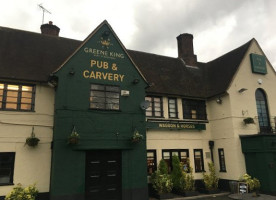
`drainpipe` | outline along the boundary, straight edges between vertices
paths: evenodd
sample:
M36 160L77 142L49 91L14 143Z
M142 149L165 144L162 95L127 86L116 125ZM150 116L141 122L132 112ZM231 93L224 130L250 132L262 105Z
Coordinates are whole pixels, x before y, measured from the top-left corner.
M214 164L213 150L214 146L214 141L209 140L211 141L209 141L209 146L211 154L211 159Z

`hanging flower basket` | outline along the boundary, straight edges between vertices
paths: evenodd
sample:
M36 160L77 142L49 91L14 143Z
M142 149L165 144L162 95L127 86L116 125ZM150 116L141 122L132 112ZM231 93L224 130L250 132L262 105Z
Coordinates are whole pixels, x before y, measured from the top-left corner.
M68 144L70 144L75 145L79 143L79 135L76 130L75 126L74 125L72 132L68 138Z
M243 119L244 123L247 124L254 124L254 119L250 117L246 117L248 118Z
M143 137L143 135L142 135L136 130L135 129L133 136L131 138L131 142L134 143L140 143L138 142L142 141Z
M32 132L30 137L26 138L26 140L25 144L26 144L31 147L33 147L37 146L39 141L41 140L37 138L34 133L34 128L33 126Z

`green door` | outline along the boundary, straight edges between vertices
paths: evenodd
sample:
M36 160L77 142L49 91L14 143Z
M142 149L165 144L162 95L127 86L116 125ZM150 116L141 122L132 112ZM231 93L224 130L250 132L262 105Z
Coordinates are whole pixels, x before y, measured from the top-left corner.
M94 151L87 151L86 156L86 200L121 200L121 159L121 151L117 150L98 150Z

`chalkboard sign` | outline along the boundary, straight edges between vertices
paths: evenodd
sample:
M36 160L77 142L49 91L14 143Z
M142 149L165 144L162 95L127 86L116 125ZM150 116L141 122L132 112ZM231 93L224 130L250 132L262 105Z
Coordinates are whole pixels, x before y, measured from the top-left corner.
M241 194L248 193L248 184L243 182L239 182L238 185L238 190L240 191L237 191Z

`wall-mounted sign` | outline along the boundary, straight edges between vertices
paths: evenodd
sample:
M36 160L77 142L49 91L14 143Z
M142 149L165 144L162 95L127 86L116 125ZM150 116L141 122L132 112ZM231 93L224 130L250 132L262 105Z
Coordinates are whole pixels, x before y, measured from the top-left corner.
M266 74L267 74L266 61L265 56L256 54L251 53L253 54L250 54L251 65L252 71L253 73Z
M248 184L243 182L239 182L238 185L238 192L241 194L248 193Z
M206 130L206 126L205 124L189 123L171 122L165 122L159 121L161 122L156 121L152 122L150 121L148 122L147 123L147 128L150 129L168 129L173 130L171 129L178 130L182 130L186 129L189 130Z

